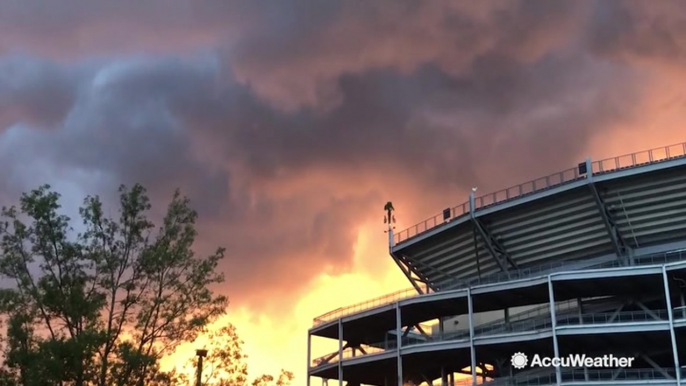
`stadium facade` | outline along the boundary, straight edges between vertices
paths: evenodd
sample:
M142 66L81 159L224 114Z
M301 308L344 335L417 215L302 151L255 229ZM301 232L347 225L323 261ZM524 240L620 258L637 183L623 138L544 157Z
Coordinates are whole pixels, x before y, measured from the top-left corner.
M686 364L686 143L598 161L585 160L576 167L482 197L472 192L468 201L399 233L389 229L390 255L412 285L412 289L336 310L316 318L308 334L308 386L314 377L341 385L465 384L510 385L680 385L686 376L680 364ZM314 335L339 341L337 352L311 359L311 340ZM567 361L565 367L531 366L533 357L583 359ZM630 366L620 361L592 362L599 358L631 358Z

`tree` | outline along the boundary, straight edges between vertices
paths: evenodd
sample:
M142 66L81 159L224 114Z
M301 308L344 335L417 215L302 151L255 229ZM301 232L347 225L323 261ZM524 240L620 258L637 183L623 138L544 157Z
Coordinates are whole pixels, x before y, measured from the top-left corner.
M192 249L196 236L195 223L198 215L189 206L189 200L176 191L157 231L147 214L152 206L143 186L121 187L117 218L106 217L99 197L87 197L80 211L83 232L75 234L68 217L60 214L59 194L46 185L22 195L18 207L2 208L0 230L0 274L14 282L14 288L0 291L0 308L6 327L4 339L4 360L0 376L0 384L83 386L90 385L139 386L157 384L171 384L176 378L175 373L164 373L159 370L159 360L174 350L180 343L194 341L205 327L226 312L227 298L212 292L211 287L224 281L223 275L217 272L217 264L225 256L222 247L208 256L197 256Z
M209 343L204 347L209 351L203 362L203 385L212 386L289 386L294 377L290 371L281 370L279 376L265 375L255 378L252 382L248 382L248 367L246 363L247 356L243 351L244 342L240 339L235 326L230 323L226 323L220 328L213 331L206 336ZM197 356L187 363L186 369L197 369Z

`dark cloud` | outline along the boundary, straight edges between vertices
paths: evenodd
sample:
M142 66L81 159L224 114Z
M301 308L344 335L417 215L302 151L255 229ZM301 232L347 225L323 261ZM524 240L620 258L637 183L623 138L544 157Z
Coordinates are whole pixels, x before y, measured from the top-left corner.
M341 101L341 90L337 85L339 77L344 74L358 74L375 69L394 68L406 75L427 64L433 64L452 75L468 73L474 61L483 55L498 53L510 60L525 63L536 61L543 55L564 45L580 27L580 18L588 7L563 2L527 1L479 3L475 2L441 1L418 4L410 1L381 1L377 2L346 2L340 7L317 7L313 10L298 12L295 18L286 18L291 23L275 23L257 33L248 35L234 45L236 73L239 79L249 81L256 93L280 108L290 110L305 106L327 109ZM313 2L296 2L307 5Z
M540 170L540 158L547 156L554 160L548 167L565 167L582 152L593 133L630 117L632 108L640 98L636 92L641 83L632 71L597 62L591 57L551 56L530 65L522 65L495 54L476 60L468 75L453 76L432 65L427 65L408 75L392 70L373 70L362 74L341 76L336 83L341 93L341 104L324 114L310 110L288 113L273 108L241 89L217 104L213 112L203 108L201 113L188 113L189 125L218 141L225 140L226 149L241 158L257 175L269 178L285 173L303 173L314 165L332 170L355 169L361 172L402 175L414 183L427 187L444 188L451 185L461 187L476 183L494 188L499 187L492 174L480 174L481 167L506 164L513 168ZM208 119L214 122L210 125L202 125ZM532 149L524 154L520 149Z
M197 50L223 43L231 43L243 33L259 25L263 15L257 14L252 1L229 2L218 0L201 1L189 0L155 0L143 2L131 0L112 2L80 0L63 0L58 3L47 4L42 0L21 1L7 0L0 3L0 54L18 51L46 55L66 61L71 61L75 58L86 58L100 55L142 53L164 53Z
M636 63L647 63L678 68L682 69L686 61L686 3L677 1L647 2L630 0L626 1L615 1L599 2L594 16L595 22L590 32L590 45L597 54L609 57L629 64Z
M419 220L441 205L454 205L465 199L457 196L475 185L486 192L575 165L597 134L631 125L638 115L650 77L605 53L630 50L615 42L638 40L630 32L636 17L603 10L601 4L536 1L476 3L466 2L285 2L274 8L259 2L171 2L167 4L130 2L98 8L70 0L59 13L31 12L32 3L0 3L0 30L12 31L19 45L9 38L0 38L0 51L26 47L30 54L0 57L0 162L7 166L0 171L0 182L14 187L0 191L0 198L51 179L74 181L84 192L104 194L111 202L118 184L144 183L161 209L177 186L190 196L201 214L199 248L206 251L218 245L227 246L227 290L239 302L264 300L275 288L296 295L317 273L349 270L358 224L378 216L385 199L404 199L411 219ZM79 59L69 62L35 37L44 36ZM50 126L52 130L35 131L34 126ZM110 33L114 27L121 28L120 36ZM42 24L31 31L25 25ZM610 23L606 32L599 22Z
M29 123L36 126L52 126L62 121L73 103L77 92L78 80L70 69L59 65L47 60L37 60L33 58L15 55L15 56L0 57L0 131L18 121Z

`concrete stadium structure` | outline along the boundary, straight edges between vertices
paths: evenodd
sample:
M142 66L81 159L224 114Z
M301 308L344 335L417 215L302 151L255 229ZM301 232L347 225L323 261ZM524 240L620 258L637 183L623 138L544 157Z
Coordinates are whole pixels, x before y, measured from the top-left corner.
M586 160L574 168L479 198L472 193L467 202L396 234L390 229L390 254L412 285L412 289L334 311L316 318L308 334L308 386L313 377L349 385L396 385L420 383L510 385L680 385L686 374L680 364L686 364L686 143L599 161ZM548 367L514 369L510 360L514 352L552 357L579 354L636 358L630 368ZM338 351L313 360L310 353L312 335L338 340Z

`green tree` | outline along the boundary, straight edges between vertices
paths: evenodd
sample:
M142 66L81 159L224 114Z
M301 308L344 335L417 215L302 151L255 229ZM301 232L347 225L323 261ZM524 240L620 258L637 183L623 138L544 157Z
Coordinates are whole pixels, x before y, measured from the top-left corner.
M180 343L193 341L206 326L226 311L227 299L212 292L211 287L223 281L223 275L217 272L217 264L225 254L221 247L209 256L197 256L192 249L196 234L195 225L197 214L190 208L188 199L175 192L160 226L156 230L147 213L152 206L143 186L121 187L118 215L114 218L106 216L99 197L87 197L80 211L84 231L76 235L70 225L70 219L60 213L59 195L46 185L22 195L18 206L2 208L0 230L0 274L14 282L14 288L0 292L0 310L6 325L3 368L0 372L0 384L19 384L27 386L58 385L138 386L156 384L172 384L175 374L159 371L159 360L174 350Z

